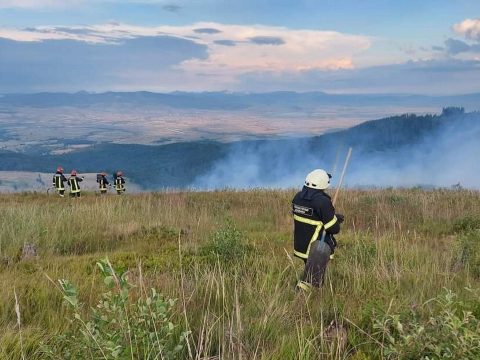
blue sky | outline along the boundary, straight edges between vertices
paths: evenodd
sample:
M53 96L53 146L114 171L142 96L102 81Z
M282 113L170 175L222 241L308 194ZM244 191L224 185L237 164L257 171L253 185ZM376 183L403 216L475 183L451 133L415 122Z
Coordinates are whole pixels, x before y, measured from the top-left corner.
M253 91L285 90L372 93L386 92L434 94L453 94L479 91L480 77L480 0L364 0L228 0L106 0L0 0L0 92L140 90L167 91L181 90L194 91L214 90Z

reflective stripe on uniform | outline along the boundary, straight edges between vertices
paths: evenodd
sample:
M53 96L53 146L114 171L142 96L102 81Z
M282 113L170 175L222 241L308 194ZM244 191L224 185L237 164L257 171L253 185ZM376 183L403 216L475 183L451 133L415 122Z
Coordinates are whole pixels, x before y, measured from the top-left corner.
M116 190L123 190L124 188L124 184L122 184L121 179L117 178L116 180L115 178L115 184Z
M55 188L58 190L63 190L65 189L63 183L62 178L61 180L61 175L57 174L55 176Z
M306 259L308 259L308 254L306 254L299 252L295 250L294 251L294 255L301 258Z
M316 226L323 225L323 224L321 221L313 220L299 216L299 215L294 214L294 220L296 220L300 222L305 223Z
M337 216L336 218L335 214L332 220L328 222L324 225L325 229L328 229L334 225L337 221Z
M297 287L305 291L310 292L312 289L312 285L304 281L300 281L297 283Z
M77 179L75 178L70 178L69 180L71 188L71 193L79 193L80 191L80 190Z
M311 225L316 227L315 231L310 240L307 249L306 253L302 253L298 251L294 250L294 255L303 259L307 259L309 254L311 245L314 241L318 239L321 230L324 228L325 230L333 226L337 221L335 214L333 219L324 225L323 222L302 217L298 215L294 214L294 220Z
M307 260L311 245L315 240L317 240L321 230L323 226L323 222L302 217L298 215L294 214L294 220L311 225L316 227L315 231L310 240L307 249L306 253L302 253L298 251L294 250L294 255Z

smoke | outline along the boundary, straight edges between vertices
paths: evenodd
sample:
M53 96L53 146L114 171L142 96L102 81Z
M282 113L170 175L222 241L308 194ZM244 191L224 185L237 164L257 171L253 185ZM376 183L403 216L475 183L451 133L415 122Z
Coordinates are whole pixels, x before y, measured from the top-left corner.
M353 153L345 180L345 185L349 187L412 187L416 186L431 187L450 187L457 184L467 188L480 188L480 113L464 114L462 108L452 114L446 111L439 116L416 117L411 115L370 122L345 131L307 139L277 140L239 143L232 145L227 156L215 163L212 170L194 180L194 187L202 189L212 189L231 188L239 189L258 188L289 188L301 186L307 173L316 168L323 168L331 172L335 172L333 182L334 186L338 180L349 145L353 147Z
M480 130L479 115L466 119L456 119L448 118L448 122L423 138L413 146L406 146L399 149L372 154L366 153L362 158L356 157L356 161L349 174L348 183L352 186L367 186L365 185L404 187L420 186L447 187L457 184L470 188L480 188L480 162L478 158L480 154Z
M210 172L197 178L194 184L194 188L206 189L233 188L237 189L258 188L287 188L302 182L307 169L315 164L316 167L322 166L322 162L316 161L313 151L309 149L307 139L294 139L292 140L277 140L242 143L233 144L226 158L218 161Z

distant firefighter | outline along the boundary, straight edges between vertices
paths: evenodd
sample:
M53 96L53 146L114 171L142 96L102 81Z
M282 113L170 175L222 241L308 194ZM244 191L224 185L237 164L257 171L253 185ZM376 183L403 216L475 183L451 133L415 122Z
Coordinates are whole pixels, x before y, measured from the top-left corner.
M81 190L79 184L79 183L83 181L84 177L81 177L77 176L77 171L72 169L70 178L68 179L68 183L70 187L70 196L79 198L81 195Z
M330 185L330 181L331 175L321 169L316 169L307 175L303 189L296 194L292 202L292 209L294 220L294 255L302 259L305 264L304 274L298 283L296 288L306 291L310 291L312 287L319 287L322 285L327 265L330 259L333 259L333 255L336 245L336 241L333 235L340 232L340 225L344 220L344 216L340 214L335 214L335 210L331 198L325 191Z
M63 176L64 169L60 166L59 166L54 176L53 177L53 186L57 191L60 197L64 197L65 191L65 187L64 183L68 181L64 175Z
M107 174L105 172L101 172L103 173L97 174L97 182L99 185L100 193L103 195L107 193L107 186L111 185L110 184L107 178Z
M122 171L118 171L116 174L115 181L115 188L117 192L118 196L119 195L123 194L126 190L125 185L125 180L123 177L123 173Z

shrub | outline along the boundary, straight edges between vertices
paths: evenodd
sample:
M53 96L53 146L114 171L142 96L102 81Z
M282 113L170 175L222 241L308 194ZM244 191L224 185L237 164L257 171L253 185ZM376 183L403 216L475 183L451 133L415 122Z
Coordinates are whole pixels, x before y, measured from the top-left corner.
M476 230L480 230L480 218L478 217L469 216L462 218L454 222L453 227L453 231L456 233L461 233L470 232Z
M377 315L374 319L374 329L378 330L376 337L384 343L384 357L390 359L436 359L445 358L471 360L480 359L480 320L472 311L472 306L478 307L478 293L471 292L475 300L468 304L457 300L457 296L451 290L425 303L421 308L404 316L398 315ZM426 310L431 312L430 318L421 317L419 310Z
M472 275L478 278L480 277L480 230L476 230L463 234L459 238L460 251L459 258L459 262L463 265L468 266L469 270L471 271Z
M76 288L67 280L59 280L65 302L69 305L72 311L72 316L66 333L55 337L43 348L46 358L79 359L95 358L110 359L174 359L179 357L183 349L187 333L179 331L177 326L172 322L172 312L175 301L161 297L153 287L149 293L134 301L129 291L133 286L129 283L125 272L119 273L112 267L107 259L97 263L108 291L104 292L95 308L90 309L86 318L82 314L82 308Z
M223 263L230 263L239 261L245 258L248 253L252 251L252 247L246 244L245 234L236 228L236 225L230 220L228 220L225 225L213 234L209 242L201 248L201 254L210 257L214 257L214 261L218 260Z

